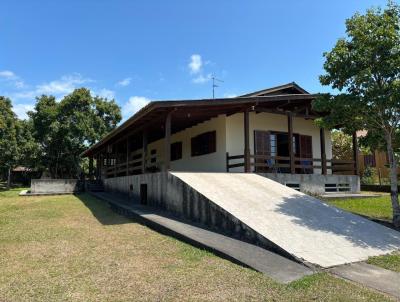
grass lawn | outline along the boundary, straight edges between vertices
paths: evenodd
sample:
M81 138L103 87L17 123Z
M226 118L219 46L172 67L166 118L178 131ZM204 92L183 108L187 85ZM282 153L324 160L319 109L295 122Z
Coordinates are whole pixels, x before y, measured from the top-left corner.
M387 297L355 284L321 273L287 285L278 284L265 276L250 269L239 266L205 251L198 249L174 239L160 234L142 225L111 212L103 203L87 195L71 196L17 197L18 190L0 191L0 301L112 301L153 300L250 301L388 301Z
M392 220L392 211L390 197L389 195L385 195L385 196L377 198L345 199L339 199L326 201L335 206L354 213L363 215L378 219L387 220ZM394 254L370 258L367 262L387 269L395 271L400 272L400 252L394 253Z
M390 195L386 195L381 197L368 198L338 199L331 199L327 201L329 203L335 206L354 213L364 215L373 218L385 220L392 220L392 211L390 199Z

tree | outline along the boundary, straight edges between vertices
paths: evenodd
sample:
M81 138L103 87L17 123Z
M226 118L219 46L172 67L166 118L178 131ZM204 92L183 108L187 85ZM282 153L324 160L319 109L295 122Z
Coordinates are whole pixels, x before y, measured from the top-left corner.
M107 133L116 127L121 118L121 112L119 107L114 100L109 100L98 97L92 97L90 91L85 88L75 89L71 94L66 96L58 103L53 96L43 95L37 98L37 102L33 111L28 113L32 123L33 131L33 136L40 146L39 166L43 169L48 170L52 178L79 177L81 159L80 154L91 144L95 143Z
M330 52L324 53L325 60L324 67L326 73L320 77L320 82L324 85L330 85L333 89L338 89L340 93L336 95L326 94L320 96L314 103L314 108L322 112L330 112L327 116L316 121L322 126L329 127L339 127L348 133L358 130L366 130L373 135L378 136L383 141L387 151L390 165L391 193L391 201L393 212L393 222L396 227L400 227L400 209L398 197L397 176L397 163L394 153L394 144L396 135L400 122L400 9L395 3L389 2L386 8L369 9L364 15L357 13L346 21L346 37L339 39L334 47Z
M7 175L7 187L9 188L11 184L11 173L12 169L16 164L19 157L17 135L17 118L12 109L11 99L0 96L0 167Z
M333 158L336 159L352 159L353 157L352 142L352 136L348 135L341 131L332 131L331 135L332 143L332 150Z

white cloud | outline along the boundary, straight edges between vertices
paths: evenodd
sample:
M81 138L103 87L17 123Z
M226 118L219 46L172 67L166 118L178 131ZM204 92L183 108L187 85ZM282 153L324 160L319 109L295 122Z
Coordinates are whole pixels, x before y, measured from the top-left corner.
M128 77L129 78L126 78L122 80L117 83L118 86L124 86L122 87L128 86L131 82L132 78Z
M234 98L238 96L237 94L231 93L224 93L224 97L227 98Z
M142 96L133 96L129 98L129 99L122 107L122 111L123 119L125 120L145 106L151 101L147 98Z
M14 104L13 106L13 110L20 120L21 119L26 119L28 118L27 113L28 111L32 111L34 109L34 105L30 104Z
M2 70L4 71L0 71L0 76L1 78L10 79L15 79L16 77L15 73L11 71L7 70Z
M93 94L103 98L106 98L110 100L115 98L115 92L111 90L104 88L97 91L93 92Z
M18 76L13 72L9 70L2 70L4 71L0 71L0 79L5 82L10 83L18 89L20 89L24 87L25 85L24 81Z
M65 95L71 92L78 86L89 82L93 82L93 80L84 78L78 73L74 73L74 74L62 76L60 80L56 80L36 86L36 94L42 94Z
M204 76L203 74L199 74L196 78L192 79L192 82L198 84L206 83L206 82L210 81L210 80L212 76L211 74L208 74Z
M189 64L188 65L189 69L191 74L196 74L200 72L203 64L201 56L198 54L194 54L192 55L191 55Z

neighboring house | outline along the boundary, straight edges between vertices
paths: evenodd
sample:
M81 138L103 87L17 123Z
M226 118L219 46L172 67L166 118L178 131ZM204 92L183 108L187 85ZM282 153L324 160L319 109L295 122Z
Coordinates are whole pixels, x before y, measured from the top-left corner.
M363 175L366 168L366 167L370 167L375 169L378 178L388 178L390 173L388 157L386 152L382 151L372 151L371 153L365 154L361 152L359 154L360 171L360 175Z
M294 188L318 194L336 191L350 191L354 192L359 190L359 179L357 175L357 156L352 160L332 160L332 148L330 131L318 128L313 121L320 115L312 110L311 103L316 96L307 92L295 83L290 83L282 86L266 89L234 98L170 101L156 101L150 103L86 151L82 155L90 158L90 173L100 179L104 180L107 187L107 179L165 171L210 172L254 172L278 181ZM96 160L96 172L94 172L93 158ZM357 141L353 139L357 151Z
M389 166L389 162L387 154L388 153L384 151L374 150L368 153L360 151L358 155L359 167L359 171L360 175L363 175L366 168L368 167L372 168L376 170L376 176L380 183L382 178L389 178L390 171ZM357 137L362 137L366 136L367 132L365 131L357 131ZM397 172L400 173L400 167Z

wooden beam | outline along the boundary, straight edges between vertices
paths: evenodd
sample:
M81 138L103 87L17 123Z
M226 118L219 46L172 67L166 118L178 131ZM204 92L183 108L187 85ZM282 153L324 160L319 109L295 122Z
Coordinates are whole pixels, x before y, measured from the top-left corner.
M250 173L251 171L250 161L249 134L249 110L250 109L246 108L243 114L244 114L244 167L245 173Z
M321 159L322 171L322 175L327 175L327 168L326 153L326 149L325 134L325 130L322 128L320 128L320 141Z
M165 122L165 131L164 150L164 171L168 171L170 169L171 145L171 118L172 112L169 112L166 117Z
M257 106L255 106L254 111L258 113L262 112L265 113L269 113L283 115L287 115L287 111L282 110L270 109ZM303 118L308 119L315 119L319 117L316 115L308 114L296 113L292 112L292 116L295 117Z
M290 163L290 172L291 174L295 174L295 158L293 150L293 116L291 112L289 112L288 114L287 112L288 126L288 143Z
M358 144L357 135L355 131L352 136L353 148L353 157L355 165L354 170L355 168L355 175L359 175L359 167L358 150Z

